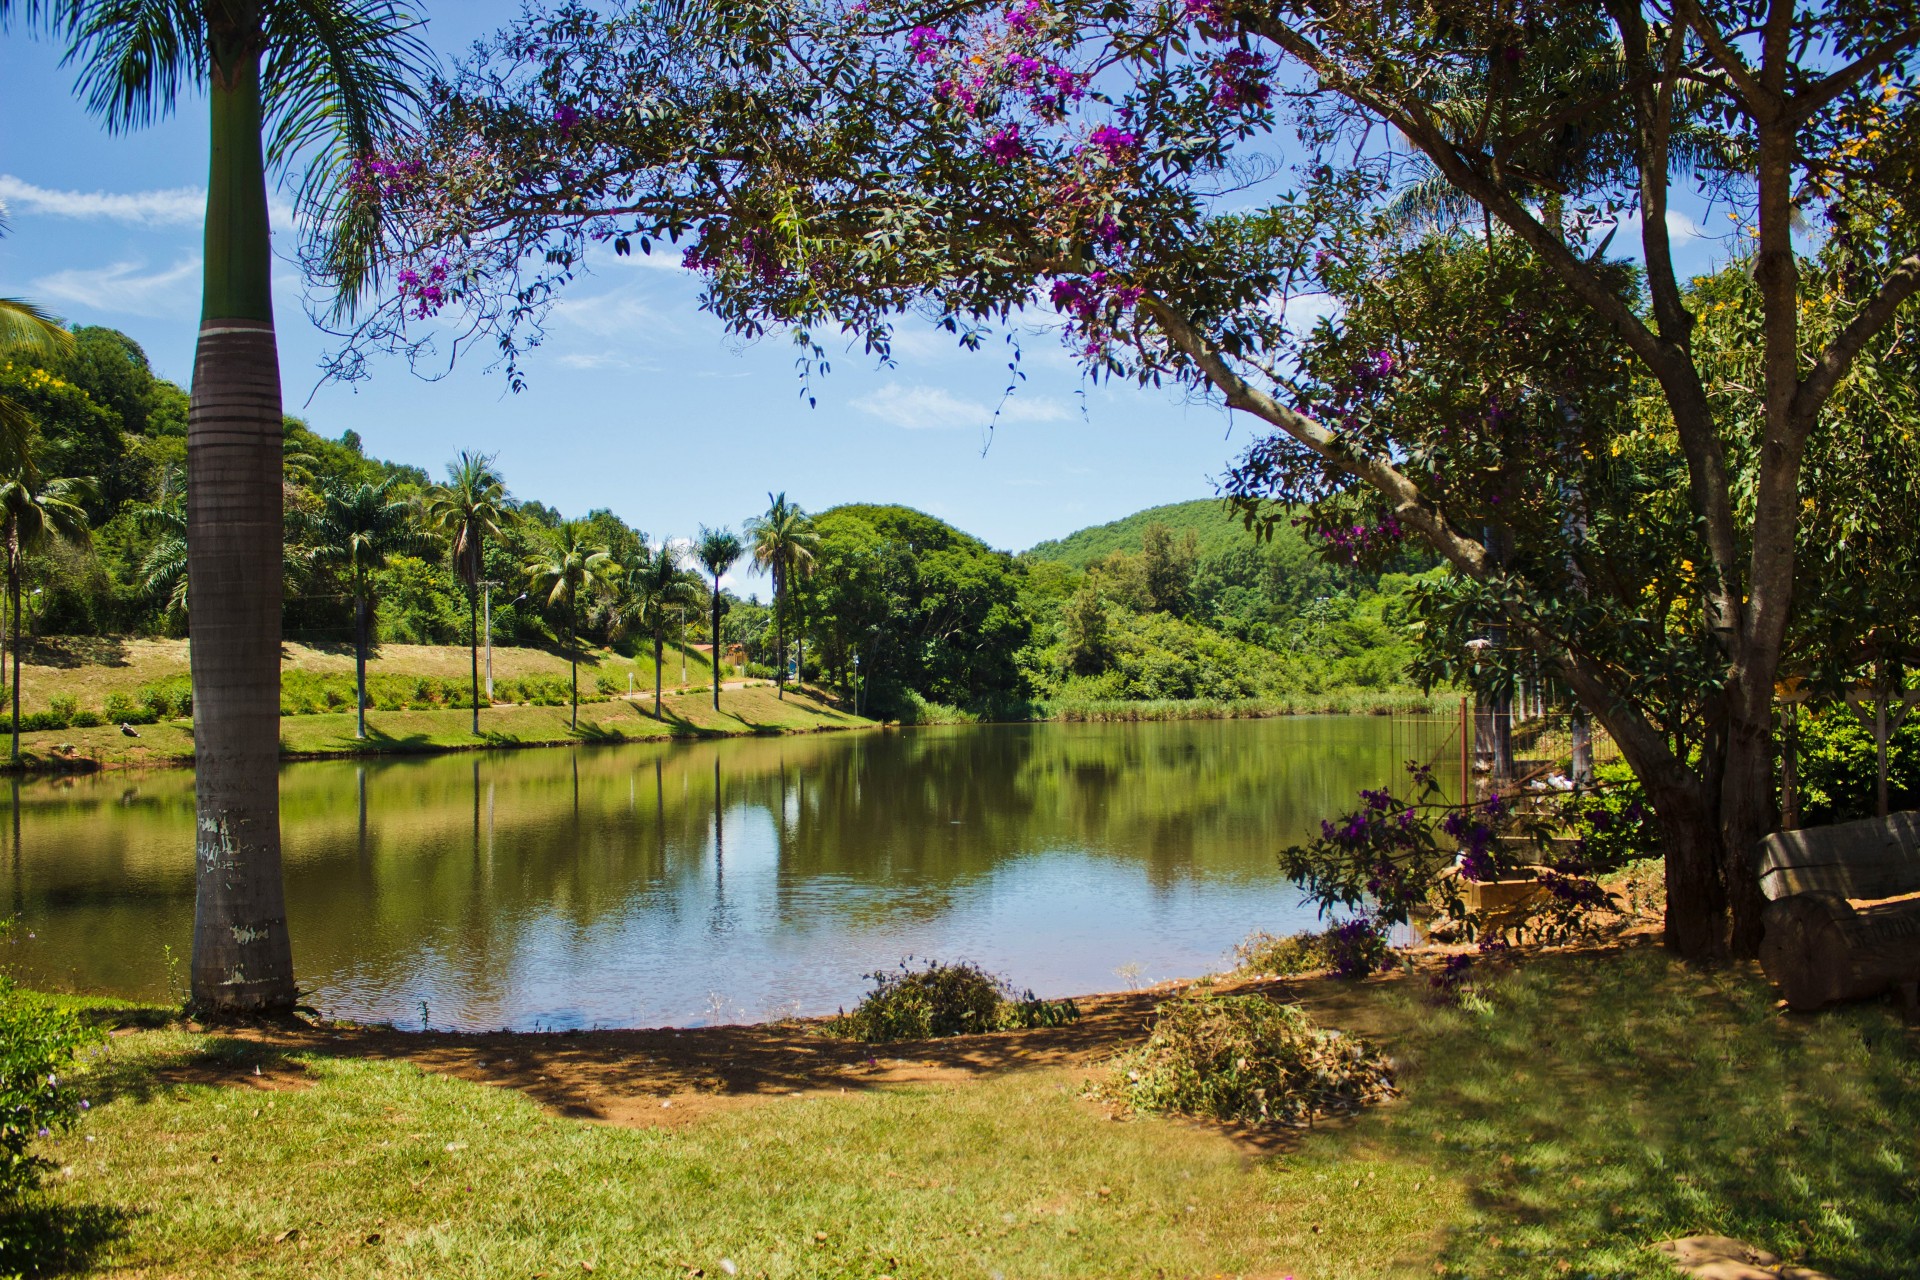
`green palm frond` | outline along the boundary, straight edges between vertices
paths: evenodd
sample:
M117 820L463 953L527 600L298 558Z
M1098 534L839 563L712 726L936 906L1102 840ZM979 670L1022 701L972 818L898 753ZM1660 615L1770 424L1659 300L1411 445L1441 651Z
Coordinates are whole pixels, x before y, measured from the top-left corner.
M20 299L0 298L0 350L17 349L36 355L62 355L70 353L74 347L74 337L58 320L32 303Z

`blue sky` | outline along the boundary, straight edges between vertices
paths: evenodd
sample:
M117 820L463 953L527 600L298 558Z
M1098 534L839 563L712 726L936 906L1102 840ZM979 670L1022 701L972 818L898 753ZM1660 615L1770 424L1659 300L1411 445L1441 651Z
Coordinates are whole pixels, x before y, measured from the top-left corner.
M811 511L850 501L900 502L922 508L1011 551L1155 504L1211 495L1211 479L1250 441L1253 424L1174 392L1085 382L1052 333L1025 332L1022 382L990 437L986 429L1008 379L1003 346L965 353L945 334L903 323L893 368L881 370L855 351L841 355L805 405L790 344L779 335L742 348L696 307L697 284L671 254L642 263L605 256L552 315L547 343L528 360L529 389L516 395L477 358L432 383L387 360L359 387L319 386L317 364L327 340L306 318L298 270L284 263L275 284L286 406L329 436L356 429L372 453L438 471L462 447L494 452L514 491L574 514L605 506L655 536L684 537L701 524L733 524L764 508L768 490L782 490ZM29 297L75 323L113 325L137 338L163 376L187 383L198 307L201 197L206 151L204 103L190 100L173 119L131 136L109 137L75 105L56 48L12 33L0 40L0 190L13 230L0 244L0 295ZM513 14L518 3L443 0L432 7L431 43L451 56ZM1681 255L1683 269L1703 269L1715 241L1696 238ZM1710 214L1702 207L1674 220L1684 235Z
M947 335L904 327L894 369L880 370L856 351L837 357L808 409L783 336L742 348L695 306L697 287L674 257L636 266L607 256L554 313L547 343L529 360L530 387L516 395L478 359L429 384L390 360L357 388L315 387L325 339L305 317L297 269L287 262L275 282L286 406L329 436L356 429L371 452L435 471L461 447L495 452L513 490L576 515L603 505L656 536L683 536L702 524L735 523L765 507L768 490L783 490L811 511L848 501L896 501L922 508L1011 551L1159 503L1211 495L1210 479L1249 441L1249 424L1172 393L1085 384L1051 333L1026 333L1023 382L988 441L986 427L1007 380L1005 349L961 352ZM13 230L0 244L0 295L30 297L72 322L114 326L138 339L163 377L188 382L198 310L201 194L206 164L204 103L192 100L170 121L136 134L110 138L75 104L55 47L12 33L0 41L0 195ZM443 2L430 7L432 44L455 53L518 8L516 4Z

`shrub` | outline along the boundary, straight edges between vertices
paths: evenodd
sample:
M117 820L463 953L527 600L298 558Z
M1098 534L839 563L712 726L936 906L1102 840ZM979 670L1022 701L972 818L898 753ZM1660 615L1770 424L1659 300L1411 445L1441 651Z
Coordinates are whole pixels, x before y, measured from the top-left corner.
M129 695L122 692L116 692L108 695L104 703L104 716L111 722L129 721L132 717L141 714L141 710Z
M1063 1025L1078 1018L1078 1008L1070 1001L1044 1001L1028 991L1016 997L1010 985L970 962L947 964L930 961L920 970L903 961L896 971L879 971L866 975L875 987L851 1013L842 1012L828 1023L829 1033L870 1043L944 1037L994 1030Z
M137 692L138 700L156 720L190 716L192 707L191 678L182 676L168 681L142 685Z
M1324 935L1313 931L1302 931L1282 938L1263 931L1256 931L1232 948L1237 970L1246 974L1286 977L1309 973L1330 967Z
M1388 1063L1363 1042L1316 1026L1298 1006L1281 1005L1261 995L1224 995L1200 988L1162 1005L1146 1045L1118 1056L1103 1092L1139 1112L1166 1112L1251 1124L1307 1125L1315 1115L1348 1113L1395 1093Z
M88 728L100 726L103 722L101 715L93 710L83 709L75 712L70 719L69 726L75 728Z
M77 700L71 695L61 694L49 698L49 713L60 722L58 727L66 727L71 724L78 710Z
M31 1187L48 1162L30 1151L35 1140L72 1127L88 1107L67 1076L76 1050L95 1039L75 1015L34 994L18 990L8 978L0 974L0 1205Z
M620 691L620 684L610 672L601 671L595 675L594 687L599 694L611 696Z
M51 711L23 713L20 717L20 727L22 731L57 730L69 727L66 719Z

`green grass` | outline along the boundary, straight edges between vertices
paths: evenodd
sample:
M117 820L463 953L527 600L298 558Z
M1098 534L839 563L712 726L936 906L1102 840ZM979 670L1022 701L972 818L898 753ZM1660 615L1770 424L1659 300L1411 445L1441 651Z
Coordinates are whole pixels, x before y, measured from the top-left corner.
M385 754L591 742L645 741L673 737L733 736L856 728L873 724L790 689L782 700L770 685L722 690L720 713L713 710L709 692L664 695L661 719L654 719L651 698L581 703L577 729L571 726L568 706L505 706L481 709L481 735L472 735L469 709L367 711L368 739L355 739L352 712L282 716L281 752L297 757ZM177 720L138 727L138 739L124 737L117 727L73 728L22 734L23 756L29 769L69 767L76 760L112 765L161 765L190 763L193 751L190 721Z
M1649 949L1612 956L1539 958L1453 1009L1427 1005L1414 983L1368 984L1315 1012L1322 1023L1364 1022L1400 1062L1404 1100L1260 1152L1205 1124L1146 1118L1114 1123L1081 1096L1089 1069L1033 1068L952 1084L770 1098L671 1130L620 1130L549 1115L514 1091L424 1073L408 1063L306 1055L311 1088L279 1093L181 1082L180 1069L214 1061L228 1074L272 1054L256 1045L171 1029L115 1036L91 1065L96 1103L84 1133L51 1145L48 1154L71 1170L0 1223L0 1274L23 1267L199 1276L567 1276L687 1276L731 1259L743 1277L1070 1277L1263 1275L1333 1280L1375 1276L1670 1278L1649 1244L1693 1231L1729 1234L1852 1280L1909 1278L1920 1246L1920 1049L1883 1006L1858 1007L1813 1019L1783 1016L1754 977L1691 972Z

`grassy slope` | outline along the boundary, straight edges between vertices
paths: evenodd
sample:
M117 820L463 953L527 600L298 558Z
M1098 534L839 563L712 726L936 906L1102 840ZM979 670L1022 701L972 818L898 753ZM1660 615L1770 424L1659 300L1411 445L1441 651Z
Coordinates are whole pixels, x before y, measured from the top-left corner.
M872 723L790 690L782 700L769 684L722 690L720 712L713 711L710 692L665 695L661 720L653 719L651 698L581 704L577 731L569 727L569 707L517 706L482 708L480 737L470 734L470 710L368 711L369 739L356 741L351 712L282 717L282 751L302 755L340 755L368 752L386 753L577 742L623 742L673 737L812 731L861 727ZM178 720L138 727L139 739L126 739L114 725L22 734L23 754L36 764L58 756L89 758L111 766L185 763L193 748L189 721Z
M1146 527L1156 522L1168 525L1177 537L1189 528L1195 532L1202 557L1248 542L1250 536L1237 516L1232 516L1218 499L1202 499L1150 508L1106 524L1084 528L1061 539L1038 543L1026 553L1040 560L1053 561L1081 570L1115 551L1139 552Z
M63 693L74 696L83 708L98 710L109 693L132 693L145 683L189 674L189 643L183 639L99 637L54 637L32 642L21 675L23 709L43 710L52 696ZM386 644L372 650L368 666L369 675L397 674L461 680L470 674L469 650L465 645L441 646ZM563 655L550 649L494 646L493 671L497 680L537 677L569 678L569 663ZM350 646L315 647L289 641L283 644L283 669L352 676L355 657ZM627 671L634 671L636 684L652 684L651 647L632 660L607 650L590 650L579 664L583 690L593 690L595 674L606 669L624 686ZM707 683L710 673L701 654L688 653L687 672L690 684ZM680 657L670 644L663 663L664 683L670 687L679 682Z
M1247 1275L1322 1280L1385 1276L1666 1278L1674 1273L1647 1246L1687 1232L1727 1233L1852 1280L1896 1280L1920 1253L1920 1050L1887 1009L1867 1006L1807 1019L1777 1015L1765 985L1746 973L1693 973L1653 950L1537 959L1455 1010L1427 1005L1416 981L1364 987L1349 1002L1401 1061L1404 1101L1261 1151L1209 1126L1150 1118L1115 1124L1079 1095L1093 1067L1016 1070L956 1083L762 1097L673 1129L623 1129L560 1117L511 1090L424 1072L408 1062L307 1055L311 1088L255 1089L251 1063L277 1064L261 1046L171 1029L119 1035L91 1068L95 1108L79 1134L44 1145L63 1173L0 1224L0 1273L34 1265L91 1274L275 1277L584 1275L719 1276L728 1258L742 1276L947 1278Z

